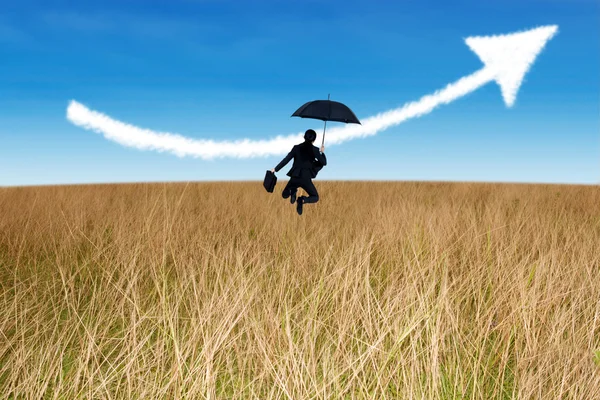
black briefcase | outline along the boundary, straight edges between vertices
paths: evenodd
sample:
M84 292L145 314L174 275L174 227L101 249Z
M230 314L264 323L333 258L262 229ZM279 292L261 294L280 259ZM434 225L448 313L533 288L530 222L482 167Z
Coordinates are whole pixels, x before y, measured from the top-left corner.
M263 185L267 191L268 192L272 193L275 187L277 180L277 178L275 174L269 170L267 170L263 183Z

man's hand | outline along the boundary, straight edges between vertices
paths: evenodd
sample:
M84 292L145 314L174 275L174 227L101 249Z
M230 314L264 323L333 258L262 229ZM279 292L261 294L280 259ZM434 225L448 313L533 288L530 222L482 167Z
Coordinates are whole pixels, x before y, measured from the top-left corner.
M321 153L325 152L324 151L324 145L322 145L320 149Z
M275 169L271 169L271 172L274 173L275 173Z

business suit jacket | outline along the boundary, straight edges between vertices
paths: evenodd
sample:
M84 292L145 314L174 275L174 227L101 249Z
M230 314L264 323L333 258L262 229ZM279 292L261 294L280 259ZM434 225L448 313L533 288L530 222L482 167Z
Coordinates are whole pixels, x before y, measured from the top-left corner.
M327 162L325 154L320 152L317 147L308 142L297 145L295 145L285 158L275 167L275 171L277 172L281 169L293 158L294 160L292 167L286 175L290 177L300 177L310 176L311 178L315 178L320 169L327 164Z

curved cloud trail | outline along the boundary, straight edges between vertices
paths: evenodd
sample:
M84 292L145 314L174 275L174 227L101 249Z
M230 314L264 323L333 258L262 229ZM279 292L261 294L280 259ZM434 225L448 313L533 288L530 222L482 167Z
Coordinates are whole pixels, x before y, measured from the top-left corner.
M465 43L483 60L485 67L448 85L443 89L397 108L362 120L362 125L351 124L332 128L327 131L327 145L335 145L350 140L374 135L388 128L399 124L409 119L419 117L432 111L438 106L449 103L465 95L494 80L498 83L507 106L511 107L514 103L516 95L525 75L544 46L557 33L557 26L552 25L506 35L467 38ZM216 141L209 139L192 139L173 133L152 131L119 121L99 112L91 110L73 99L67 109L67 119L77 126L103 134L105 138L126 146L144 150L153 150L172 153L180 157L189 156L209 159L226 157L245 158L286 154L291 146L303 140L303 133L292 134L285 136L281 135L265 140L256 140L244 139L232 141Z
M286 154L293 144L303 141L303 132L286 136L280 135L272 139L262 140L243 139L231 141L216 141L209 139L192 139L175 133L159 132L139 127L113 119L107 115L90 109L73 99L67 109L67 120L78 126L102 134L105 138L116 142L122 145L143 150L155 150L161 152L169 152L181 157L189 156L209 159L227 157L246 158ZM348 125L327 129L327 145L336 145L352 139L374 135L383 130L400 123L410 118L419 116L429 112L437 105L435 95L423 97L427 104L410 103L402 107L364 119L361 125Z
M72 99L67 109L67 119L77 126L103 134L105 138L125 146L145 150L153 150L172 153L180 157L190 156L206 159L229 157L238 158L246 158L286 154L293 145L303 140L303 132L285 136L281 135L265 140L244 139L231 141L216 141L209 139L194 139L173 133L152 131L113 119L105 114L92 110ZM412 118L419 117L430 112L439 105L447 103L476 89L493 78L485 68L470 76L462 79L431 95L425 96L418 101L409 103L401 107L361 120L362 125L352 124L328 129L326 135L328 145L335 145L353 139L375 135L384 130Z

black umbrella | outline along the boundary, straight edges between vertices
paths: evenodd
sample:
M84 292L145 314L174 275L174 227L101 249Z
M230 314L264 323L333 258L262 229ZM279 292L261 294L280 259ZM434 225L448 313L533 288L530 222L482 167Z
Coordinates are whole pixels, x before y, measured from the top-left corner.
M332 121L361 124L360 122L351 109L345 105L339 102L329 100L329 94L328 96L328 100L316 100L308 102L303 105L291 115L303 118L319 119L325 121L322 145L324 144L325 130L327 121Z

